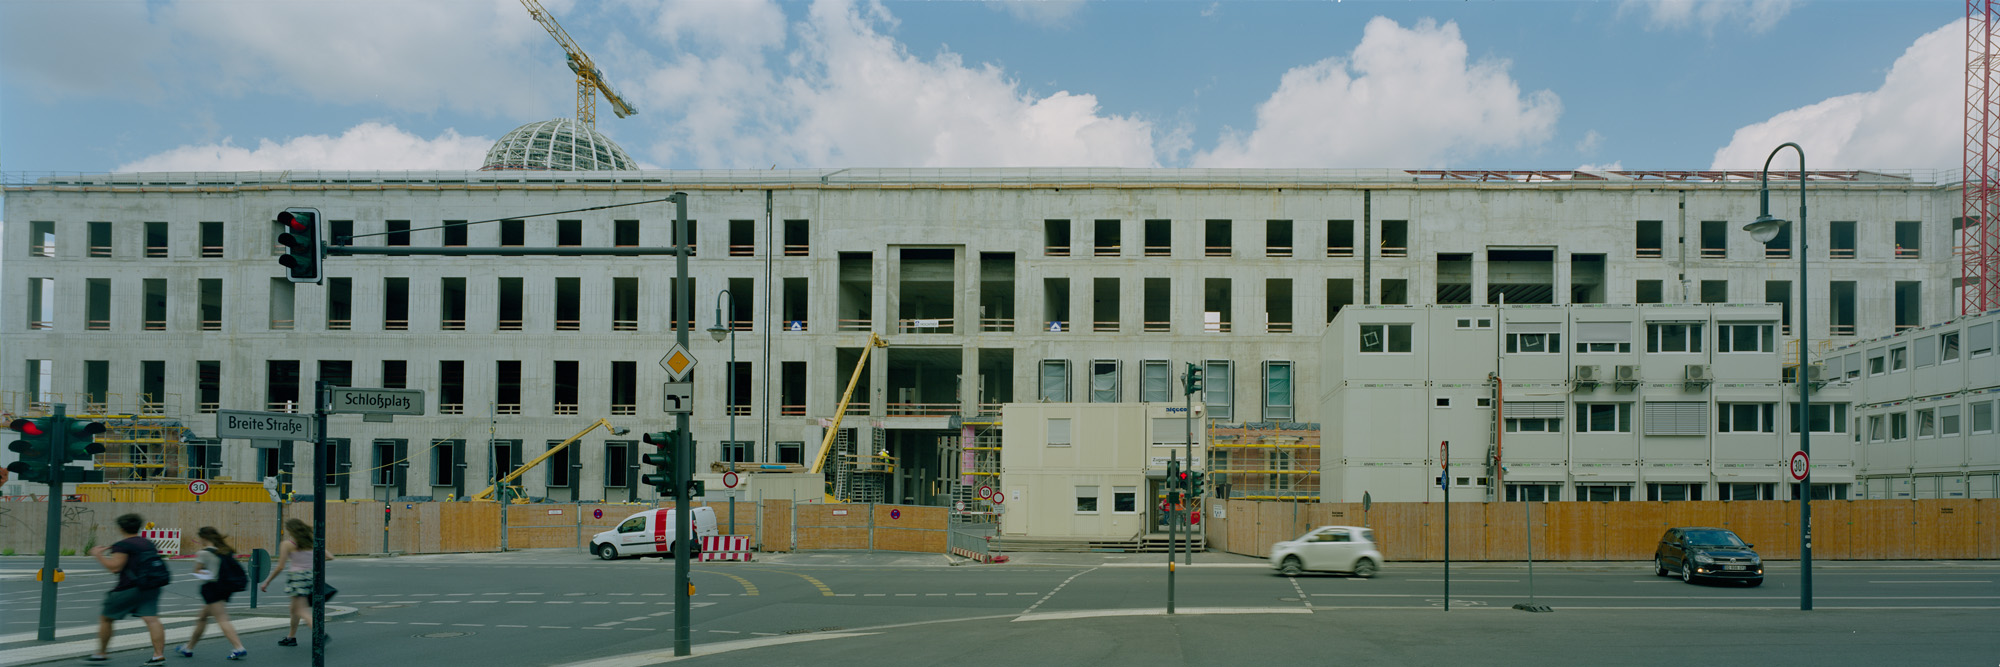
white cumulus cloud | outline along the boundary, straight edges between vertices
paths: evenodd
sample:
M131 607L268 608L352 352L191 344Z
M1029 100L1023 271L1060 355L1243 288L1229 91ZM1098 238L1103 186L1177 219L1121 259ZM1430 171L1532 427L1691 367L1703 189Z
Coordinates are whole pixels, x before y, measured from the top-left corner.
M1646 14L1649 29L1659 30L1698 27L1705 31L1712 31L1717 27L1726 24L1740 26L1752 33L1762 33L1775 26L1796 5L1796 0L1628 0L1620 7L1620 11L1637 11Z
M1736 130L1729 144L1716 151L1711 169L1759 169L1768 155L1783 142L1796 142L1807 154L1807 165L1813 169L1939 169L1957 167L1961 159L1965 22L1961 19L1918 38L1893 64L1879 89L1839 96L1777 114L1770 119ZM1772 160L1772 168L1797 169L1797 153L1787 149Z
M391 126L372 122L355 126L338 136L314 135L294 137L279 143L265 138L254 148L240 147L227 138L216 144L184 146L118 166L117 172L198 171L350 170L474 170L480 166L493 139L463 136L450 129L429 140Z
M1560 99L1548 90L1524 94L1507 72L1510 63L1500 60L1469 61L1467 46L1454 22L1440 25L1426 18L1409 28L1379 16L1368 23L1360 43L1348 58L1335 57L1287 71L1275 92L1257 108L1257 126L1250 132L1227 131L1213 150L1195 156L1195 167L1441 167L1494 150L1536 145L1548 140L1561 110Z

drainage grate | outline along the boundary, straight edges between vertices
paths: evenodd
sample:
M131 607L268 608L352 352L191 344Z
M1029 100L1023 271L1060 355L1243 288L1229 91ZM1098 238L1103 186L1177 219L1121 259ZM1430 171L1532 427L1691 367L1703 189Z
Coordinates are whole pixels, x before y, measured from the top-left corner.
M453 638L470 636L476 633L470 632L449 631L445 632L437 632L414 635L417 638Z

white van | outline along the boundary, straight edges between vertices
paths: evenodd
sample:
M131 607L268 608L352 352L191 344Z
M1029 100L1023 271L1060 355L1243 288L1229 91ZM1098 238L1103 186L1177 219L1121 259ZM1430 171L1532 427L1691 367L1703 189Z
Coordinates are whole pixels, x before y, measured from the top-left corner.
M598 533L592 538L591 552L601 559L610 560L628 556L672 556L676 530L675 509L660 508L643 511L629 516L614 529ZM716 512L711 507L698 507L693 509L690 518L692 531L696 537L718 537ZM691 553L699 553L700 546L697 540Z

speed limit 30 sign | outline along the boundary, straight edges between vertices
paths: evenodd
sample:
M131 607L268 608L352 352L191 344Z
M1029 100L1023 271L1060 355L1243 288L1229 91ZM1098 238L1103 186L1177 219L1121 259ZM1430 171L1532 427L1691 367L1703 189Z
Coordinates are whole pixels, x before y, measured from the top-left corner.
M1791 476L1796 480L1801 481L1805 480L1809 472L1809 459L1807 453L1803 451L1798 451L1791 457L1789 466Z

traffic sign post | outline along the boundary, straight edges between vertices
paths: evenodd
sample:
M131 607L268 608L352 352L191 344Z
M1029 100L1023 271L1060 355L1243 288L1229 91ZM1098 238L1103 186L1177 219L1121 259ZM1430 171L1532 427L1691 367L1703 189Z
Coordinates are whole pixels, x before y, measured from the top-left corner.
M660 361L661 367L666 370L673 381L680 382L686 379L698 362L693 356L685 350L682 344L676 343Z
M189 481L187 487L190 493L196 497L196 501L199 502L201 496L205 494L209 489L209 484L204 480L196 479Z
M1789 466L1791 475L1794 479L1802 482L1809 476L1810 468L1808 454L1804 451L1798 451L1791 457ZM1809 498L1809 493L1802 494Z
M694 383L690 381L675 381L663 383L663 411L668 414L691 414L693 410L693 389Z
M732 471L730 472L725 472L722 477L723 483L726 488L733 489L737 487L739 480L738 474Z

